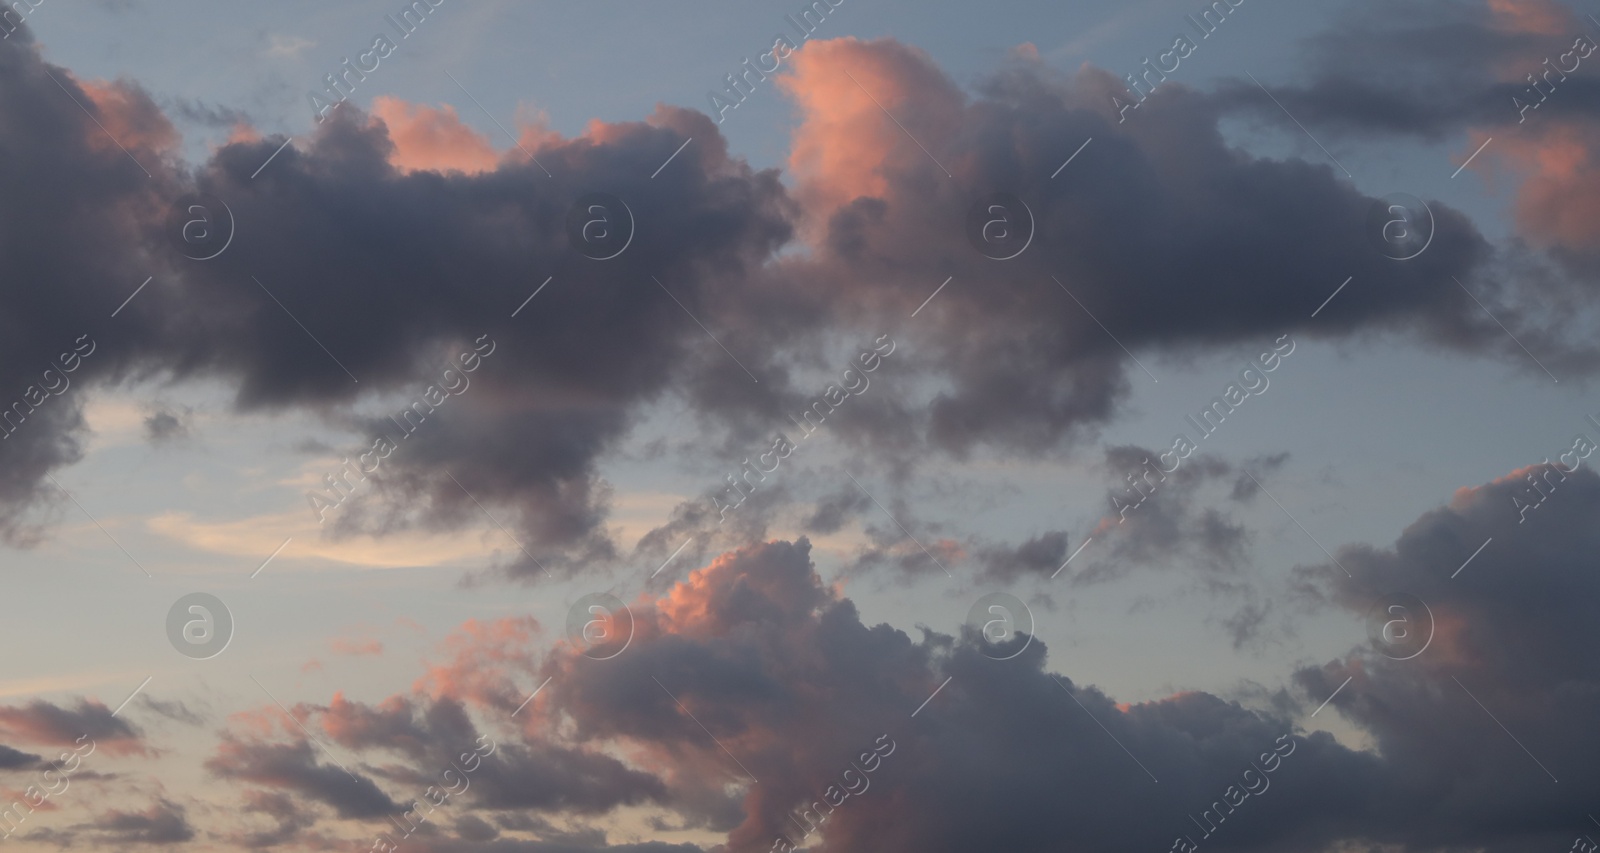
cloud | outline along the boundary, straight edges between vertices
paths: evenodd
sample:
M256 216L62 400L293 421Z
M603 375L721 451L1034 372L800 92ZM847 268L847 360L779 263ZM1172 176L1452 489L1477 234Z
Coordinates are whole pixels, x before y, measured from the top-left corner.
M103 844L128 844L169 845L184 843L194 839L196 834L186 818L186 811L182 806L164 798L159 800L143 811L136 812L117 810L107 811L88 824L74 827L72 831L89 830L94 841Z
M1014 547L995 546L984 550L979 554L984 564L982 578L1010 583L1031 576L1042 576L1047 577L1059 568L1067 557L1069 540L1065 531L1051 531L1030 539Z
M733 157L708 116L665 106L641 122L594 123L575 138L524 125L521 150L500 157L446 108L379 99L369 117L352 106L280 152L278 140L241 137L196 165L179 162L171 122L134 84L86 85L44 62L24 33L0 46L0 111L17 130L0 140L26 168L0 183L17 214L1 225L0 256L21 280L62 281L61 287L0 293L0 310L31 320L0 348L0 386L25 390L55 354L89 330L103 343L67 393L38 409L0 449L0 537L32 542L51 500L42 475L81 456L84 398L102 386L143 378L226 381L242 413L304 410L365 436L352 459L381 435L398 446L326 526L326 540L452 532L483 524L487 510L518 539L500 571L518 579L565 575L621 557L606 524L614 499L599 467L653 404L669 396L687 403L715 441L762 441L821 392L798 371L813 364L841 370L825 342L907 334L872 390L826 428L903 473L943 453L1053 454L1094 436L1128 396L1130 363L1121 347L1158 358L1293 333L1319 338L1385 331L1477 353L1513 346L1450 277L1471 281L1479 297L1495 303L1512 288L1475 279L1501 258L1463 214L1435 204L1440 231L1427 254L1402 267L1372 252L1360 228L1372 203L1325 164L1264 159L1230 146L1219 127L1242 107L1228 96L1166 86L1126 125L1109 106L1121 82L1091 67L1063 76L1036 62L1011 62L967 95L923 53L892 40L810 40L778 80L801 111L788 165L795 189ZM960 223L976 200L1002 189L1027 199L1042 239L1003 269L968 245ZM598 189L624 196L639 226L627 253L596 263L568 246L565 217L578 197ZM202 264L179 255L165 226L180 196L197 191L225 200L239 228L225 253ZM434 388L460 380L460 391L408 436L391 418ZM1309 312L1343 276L1386 282L1366 298L1336 301L1310 326ZM494 350L469 377L444 367L477 346ZM1495 311L1514 331L1534 334L1544 317ZM1048 177L1089 137L1069 186ZM907 326L908 315L946 278L953 282ZM122 306L146 268L156 277L138 297ZM95 234L91 252L63 235ZM819 512L816 530L835 524L837 513ZM81 99L104 130L60 91ZM667 172L653 174L691 136ZM902 132L879 105L905 117ZM510 316L548 278L536 301Z
M409 104L394 97L380 96L373 100L372 109L373 118L384 123L394 148L389 162L407 172L427 170L444 172L452 170L472 174L493 170L499 157L486 138L476 133L461 122L452 106L446 105L438 108Z
M242 411L304 407L373 435L394 426L373 412L409 405L482 335L500 345L499 353L470 377L474 387L386 461L384 494L339 517L342 535L419 526L434 531L482 521L475 499L499 512L530 541L604 556L610 546L599 527L608 498L594 465L632 423L634 412L689 373L738 371L721 353L706 354L702 332L665 293L637 298L654 274L702 321L715 324L714 298L770 254L789 233L779 181L731 159L705 116L665 107L647 122L594 126L587 138L542 137L537 154L558 176L550 178L519 154L491 171L447 176L396 169L462 129L441 112L390 105L396 133L353 110L342 110L312 137L278 153L268 169L251 177L278 147L274 139L227 144L191 173L168 152L175 139L159 109L134 87L82 87L63 69L47 67L24 32L0 45L0 113L33 129L0 138L10 154L39 168L8 173L3 189L14 203L0 252L18 279L61 281L62 287L0 293L7 315L38 317L26 335L7 336L0 385L21 394L55 356L88 330L103 346L63 397L49 400L5 443L0 518L14 541L27 542L30 509L49 496L39 485L44 473L81 455L83 386L119 382L135 374L185 381L216 377L235 385ZM601 187L622 191L643 227L629 255L601 265L569 249L565 217L577 197ZM164 225L181 194L197 190L225 200L240 227L228 250L206 266L178 256ZM530 268L558 281L513 322L509 315L530 293ZM649 176L688 135L702 140L659 181ZM45 74L49 71L129 149L125 153ZM107 319L139 284L129 269L157 274L140 295ZM95 234L92 252L64 245L65 234ZM361 380L353 383L319 341ZM520 559L513 572L538 572L530 560ZM442 474L447 466L471 496ZM546 566L569 567L553 552Z
M1496 481L1458 491L1449 504L1418 517L1389 548L1346 546L1335 554L1354 580L1329 565L1303 567L1301 575L1335 605L1362 619L1403 593L1422 599L1435 621L1428 649L1413 660L1395 661L1367 649L1296 672L1295 682L1317 703L1348 678L1352 681L1328 706L1373 737L1389 769L1358 824L1369 839L1426 850L1467 843L1492 852L1566 846L1582 828L1600 772L1580 758L1600 749L1592 723L1600 709L1600 664L1590 652L1600 640L1600 630L1584 608L1600 594L1600 581L1589 558L1600 542L1591 520L1600 506L1600 478L1588 467L1564 475L1542 463L1515 471ZM1413 627L1422 631L1424 615L1406 613ZM1537 508L1524 514L1517 507L1531 496Z
M1171 848L1175 837L1204 835L1190 818L1215 806L1264 752L1294 748L1271 778L1270 807L1237 806L1206 846L1315 852L1363 842L1432 851L1462 847L1509 853L1569 837L1599 773L1574 758L1600 750L1592 731L1600 680L1590 649L1600 640L1584 609L1600 590L1584 556L1600 545L1590 520L1600 508L1600 477L1583 468L1561 476L1541 464L1466 490L1410 525L1391 549L1347 545L1337 553L1353 580L1325 564L1297 569L1304 593L1358 621L1393 592L1411 592L1428 602L1438 630L1426 654L1401 663L1364 650L1292 673L1293 690L1249 690L1253 707L1194 690L1143 702L1124 702L1049 666L1050 649L1036 637L1016 658L995 661L972 628L953 636L923 629L918 640L890 626L864 624L853 602L817 574L807 541L762 543L719 555L661 593L640 595L631 605L635 635L623 655L592 661L568 641L546 642L531 619L466 624L440 647L445 657L406 693L368 704L336 693L328 704L300 703L290 710L322 745L273 708L235 716L206 767L220 779L249 783L246 803L274 826L228 831L262 846L316 832L316 803L343 820L380 823L487 737L495 745L454 807L458 838L414 836L418 849L611 849L602 836L564 837L552 819L617 815L638 807L675 829L724 835L729 849L770 849L781 836L798 845L797 810L825 800L830 785L871 783L834 809L808 843L832 850L968 850L985 843L1015 850ZM1327 708L1375 739L1374 752L1353 751L1324 733L1302 734L1299 721L1331 694ZM1225 495L1238 484L1235 466L1196 456L1204 481ZM859 762L890 740L894 751L867 775ZM1490 536L1494 541L1455 579L1449 575ZM1282 455L1251 460L1255 472L1282 462ZM1113 447L1112 463L1143 451ZM1497 718L1536 758L1502 735ZM1037 538L1054 561L1055 542ZM527 702L527 684L546 686Z
M1175 454L1129 445L1107 447L1103 464L1113 483L1105 495L1113 512L1101 518L1092 535L1105 541L1110 551L1099 550L1072 571L1068 578L1075 583L1101 582L1125 575L1139 567L1206 568L1210 585L1225 584L1224 578L1245 563L1250 536L1245 527L1217 505L1214 486L1229 485L1225 500L1238 503L1253 499L1259 487L1245 472L1263 476L1286 462L1288 453L1256 457L1239 466L1216 454L1195 453L1187 461L1175 460ZM1178 468L1170 474L1162 470L1168 460L1178 461Z
M1121 349L1152 359L1231 345L1255 346L1280 334L1321 338L1382 329L1472 352L1502 347L1450 275L1469 280L1494 259L1491 247L1464 215L1435 202L1436 242L1410 266L1399 266L1373 251L1362 224L1375 200L1359 193L1327 164L1259 158L1231 145L1219 129L1231 110L1226 101L1169 83L1126 124L1110 106L1124 83L1091 66L1066 76L1026 62L989 77L968 97L921 52L887 39L866 42L847 38L806 44L780 83L802 109L790 162L811 255L774 266L776 279L800 281L853 311L833 318L854 328L909 328L901 367L935 383L936 394L886 417L903 392L886 380L837 431L880 457L909 465L932 449L962 456L982 446L1023 455L1049 453L1089 437L1117 411L1138 371ZM981 199L998 190L1017 194L1030 208L1037 238L1024 253L1002 265L980 255L962 231L963 216ZM1348 276L1395 285L1364 299L1332 304L1312 323L1310 314ZM1088 139L1064 183L1050 176ZM888 120L863 87L906 126L903 131Z
M312 744L304 739L289 744L273 743L225 734L215 755L206 761L205 768L221 778L242 781L295 793L327 806L342 818L371 818L403 812L403 807L390 798L367 776L348 771L333 763L321 764Z
M112 755L146 755L148 750L140 730L127 721L115 717L107 707L95 700L79 699L74 707L59 705L43 700L34 700L24 705L0 706L0 734L14 741L53 746L83 746L79 739L86 736L99 748Z
M149 694L141 694L137 700L140 707L168 719L188 725L199 726L206 723L207 718L200 713L190 708L186 703L177 700L169 701L163 701L152 698Z
M0 770L14 770L31 768L42 760L41 756L20 751L8 746L0 745Z
M157 405L150 408L143 421L146 440L153 444L160 444L178 441L188 438L191 434L191 422L194 412L187 407L178 408L165 405Z
M1552 1L1455 3L1431 0L1399 10L1372 1L1349 4L1332 26L1307 42L1308 79L1271 86L1273 96L1317 134L1390 141L1398 137L1440 142L1467 135L1453 159L1463 165L1473 156L1472 168L1494 184L1506 177L1515 191L1514 219L1520 236L1534 244L1592 256L1600 247L1600 236L1590 224L1596 178L1591 141L1600 118L1600 83L1581 70L1599 43L1589 22L1573 9ZM1223 84L1213 98L1224 110L1277 117L1278 108L1248 79ZM1566 264L1567 288L1592 285L1592 264ZM1491 175L1496 163L1509 167L1507 176ZM1537 268L1537 263L1523 258L1519 265Z

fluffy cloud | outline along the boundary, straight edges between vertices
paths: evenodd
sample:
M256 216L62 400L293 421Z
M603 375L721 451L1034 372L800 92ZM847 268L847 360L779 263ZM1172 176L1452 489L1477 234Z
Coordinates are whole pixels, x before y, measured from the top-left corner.
M1311 696L1328 696L1347 678L1354 679L1329 705L1372 735L1388 770L1357 825L1366 838L1428 849L1467 844L1493 851L1566 847L1584 828L1600 772L1585 758L1600 749L1593 722L1600 714L1600 664L1591 652L1600 641L1600 630L1585 608L1600 592L1593 556L1600 538L1590 520L1600 508L1600 478L1587 468L1565 475L1538 464L1475 488L1462 489L1448 505L1427 513L1408 527L1391 548L1347 547L1335 554L1354 580L1330 566L1307 567L1304 574L1332 601L1361 617L1403 593L1423 600L1436 623L1429 650L1412 660L1396 661L1367 651L1296 672L1296 680ZM1549 498L1524 517L1515 503L1544 492ZM1492 537L1492 542L1462 570L1466 558Z
M1493 253L1465 216L1437 205L1440 232L1428 254L1401 268L1372 252L1360 228L1371 202L1324 165L1258 159L1227 144L1218 126L1238 105L1172 85L1126 126L1108 108L1118 81L1090 67L1064 77L1023 56L967 95L920 52L892 41L818 40L801 49L779 83L802 109L790 163L795 190L733 158L705 115L663 106L645 122L597 124L575 139L528 127L521 150L497 156L447 111L382 100L371 118L345 109L253 178L279 141L241 138L194 168L177 161L169 122L133 84L86 85L44 62L22 30L0 48L0 111L15 119L0 144L9 161L31 165L0 177L11 204L0 253L20 278L53 285L0 293L7 315L29 319L5 342L6 384L23 390L50 356L89 330L104 352L4 444L3 517L13 540L26 540L43 473L77 459L83 387L152 376L232 382L241 410L305 409L373 435L393 429L381 412L413 400L461 347L488 333L499 347L464 391L385 461L378 488L338 509L333 535L458 527L482 520L477 502L499 509L531 547L507 568L530 578L618 556L603 527L611 497L596 468L649 404L669 394L687 398L716 435L769 440L773 423L808 406L818 390L795 382L793 366L826 362L823 341L908 329L900 384L866 396L836 426L842 438L904 466L926 449L961 454L982 446L1038 454L1094 432L1127 393L1129 362L1089 312L1135 351L1174 353L1291 331L1328 337L1375 329L1411 331L1466 350L1508 346L1449 276L1471 279ZM1035 247L1002 269L965 244L961 222L976 199L997 189L1020 194L1038 222ZM564 216L576 197L598 188L624 196L640 225L632 248L613 262L595 263L567 247ZM227 252L203 264L177 256L163 227L177 198L195 190L225 199L239 226ZM1311 327L1307 311L1347 274L1392 284L1331 305ZM756 383L706 339L685 307L764 381ZM62 89L126 136L120 151ZM887 121L863 88L900 116L927 152ZM907 315L947 276L955 280L914 322ZM1048 177L1088 137L1096 141L1059 180ZM690 135L697 140L656 180L650 175ZM113 319L108 315L149 274L156 280ZM438 146L458 137L467 160L440 159ZM514 320L509 313L549 276L553 282ZM93 252L67 244L92 233ZM783 253L801 233L809 251Z

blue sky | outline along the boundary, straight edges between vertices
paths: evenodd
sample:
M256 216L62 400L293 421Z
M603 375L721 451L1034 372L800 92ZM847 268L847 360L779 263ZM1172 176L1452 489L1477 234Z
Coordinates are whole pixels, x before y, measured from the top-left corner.
M81 459L17 450L10 465L38 489L4 507L31 526L0 544L9 575L11 664L0 678L0 742L39 753L42 708L150 696L119 760L160 785L102 783L107 814L75 801L30 819L33 850L70 843L247 845L226 811L276 792L287 845L352 843L370 829L360 796L398 797L412 778L356 735L355 715L415 706L418 730L445 730L425 709L456 702L532 756L547 748L659 777L671 794L596 794L592 808L484 794L469 803L510 849L549 849L587 831L584 849L633 844L748 845L798 793L681 787L718 754L663 740L585 679L564 627L580 596L606 591L652 613L637 655L690 679L670 640L720 631L723 588L827 603L768 620L798 661L831 648L808 616L848 602L862 626L889 625L936 684L976 642L961 626L979 595L1005 590L1028 602L1046 656L1026 676L1060 673L1153 752L1173 743L1137 713L1186 715L1196 696L1227 703L1238 731L1292 724L1329 785L1369 772L1426 810L1427 786L1374 756L1425 753L1422 734L1371 709L1416 697L1368 647L1367 594L1475 556L1461 576L1579 558L1592 474L1521 524L1506 478L1600 432L1589 343L1593 252L1576 193L1590 178L1586 76L1531 129L1451 90L1489 101L1586 25L1577 6L1428 5L1387 16L1370 2L1297 9L1244 2L1205 40L1186 19L1199 5L842 1L796 60L713 125L706 93L786 30L799 4L709 2L683 7L444 2L358 86L336 122L316 123L307 93L382 32L400 6L109 2L74 6L47 0L26 17L41 62L63 70L106 129L141 128L127 155L154 171L149 190L8 141L13 198L27 205L28 176L93 175L60 191L117 224L61 218L94 260L77 269L13 239L8 329L91 327L107 351L62 404L85 422L23 424L80 440ZM938 287L951 240L922 231L942 205L1024 165L1063 162L1088 128L1096 135L1055 178L1040 173L1041 248L1022 265L961 263L921 320L909 310ZM305 495L432 380L420 366L477 332L505 348L447 414L421 429L382 479L320 524ZM1558 837L1553 805L1532 798L1526 836L1495 826L1407 834L1388 816L1294 806L1221 844L1320 850L1363 839L1435 851L1457 842L1497 850ZM711 521L710 492L805 404L879 333L898 344L864 396L803 442L733 526ZM236 198L241 255L278 290L297 331L233 267L174 264L141 237L154 205L181 188ZM640 198L640 291L582 265L533 225L563 214L573 191L621 186ZM1297 348L1127 525L1115 522L1127 455L1165 450L1255 355L1287 333ZM372 116L377 97L455 113L419 123L493 149L498 163L478 173L405 167L365 148L374 132L411 139ZM1448 210L1438 248L1415 264L1355 255L1341 214L1397 192ZM787 732L741 717L748 695L791 689L756 641L687 703L752 754ZM1473 652L1472 608L1525 603L1503 625L1539 618L1539 601L1469 593L1441 611L1439 681L1515 683ZM205 662L173 654L161 616L193 590L220 596L237 625L226 653ZM289 717L334 743L382 793L317 787L331 759L269 774L240 756L300 738ZM1197 49L1125 126L1101 95L1182 33ZM839 98L827 62L850 60L879 90L896 125ZM1168 761L1197 807L1223 746ZM149 275L155 283L124 325L67 313L130 293ZM500 691L524 697L548 676L553 689L523 721L490 723ZM840 818L826 849L916 842ZM450 283L432 279L412 228L436 215ZM1542 683L1565 726L1587 718L1552 684L1592 684L1577 664ZM1037 812L971 819L1015 823L1014 849L1035 849L1049 820ZM1415 39L1413 53L1374 59L1355 53L1363 32ZM1309 714L1348 670L1354 706ZM372 381L334 388L320 347ZM637 180L691 131L678 172ZM1013 568L1037 541L1069 570ZM510 312L549 275L522 317L479 319L477 299ZM788 544L804 537L818 581L802 584ZM1437 44L1462 33L1485 55L1445 60ZM519 158L518 140L555 165L546 184ZM480 844L470 820L423 845ZM896 818L938 813L940 792L927 791ZM666 304L641 271L657 270L685 300ZM956 171L948 191L915 148ZM92 133L57 147L102 156ZM1362 76L1389 73L1391 89L1360 90ZM724 352L763 378L748 389ZM815 522L839 494L845 521ZM1106 842L1097 828L1073 837L1081 850ZM19 140L34 107L12 106ZM144 142L165 121L179 140ZM1399 118L1380 94L1416 107Z

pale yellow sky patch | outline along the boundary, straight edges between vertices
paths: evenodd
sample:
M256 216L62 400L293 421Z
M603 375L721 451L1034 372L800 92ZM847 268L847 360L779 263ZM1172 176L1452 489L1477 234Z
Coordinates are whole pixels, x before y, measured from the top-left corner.
M647 491L628 492L619 490L613 498L613 512L608 521L607 529L622 547L630 548L650 531L667 523L671 517L672 510L685 499L685 495L669 492Z
M87 453L92 454L107 448L139 443L142 439L141 432L145 415L133 398L103 395L93 396L84 406L84 417L91 432L86 444Z
M425 532L392 533L383 537L361 536L337 541L326 539L307 507L287 512L214 522L196 520L189 512L167 512L146 521L149 530L195 550L259 561L275 551L288 539L293 539L273 561L276 571L313 568L303 562L316 558L364 568L380 569L480 562L516 550L516 545L496 528L487 526L447 533Z

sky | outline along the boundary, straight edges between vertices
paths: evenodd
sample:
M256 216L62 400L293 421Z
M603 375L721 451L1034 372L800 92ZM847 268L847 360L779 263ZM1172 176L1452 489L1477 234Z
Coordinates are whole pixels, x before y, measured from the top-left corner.
M1600 7L1546 0L1361 0L1287 7L1243 0L1104 3L800 2L233 4L20 0L0 15L0 566L7 580L0 693L0 842L20 850L329 850L672 853L768 851L1268 851L1294 853L1600 850L1600 627L1597 335L1600 244Z

